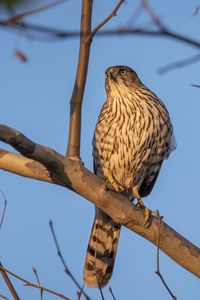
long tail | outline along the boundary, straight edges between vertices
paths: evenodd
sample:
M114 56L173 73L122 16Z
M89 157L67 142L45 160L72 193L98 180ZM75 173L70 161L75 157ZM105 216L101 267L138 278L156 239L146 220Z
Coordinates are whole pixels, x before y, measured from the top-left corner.
M83 275L85 283L90 287L104 287L108 282L112 275L117 249L118 242L120 234L120 225L116 224L111 218L100 210L96 208L96 212L92 229L88 246L85 262L84 270Z

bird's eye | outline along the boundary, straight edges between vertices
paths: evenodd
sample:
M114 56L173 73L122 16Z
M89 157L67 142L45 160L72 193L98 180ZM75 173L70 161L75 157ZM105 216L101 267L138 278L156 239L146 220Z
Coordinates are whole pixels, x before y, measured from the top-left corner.
M105 73L105 78L107 79L109 77L108 73Z
M120 71L120 75L122 75L122 76L126 74L126 70L125 69L121 69Z

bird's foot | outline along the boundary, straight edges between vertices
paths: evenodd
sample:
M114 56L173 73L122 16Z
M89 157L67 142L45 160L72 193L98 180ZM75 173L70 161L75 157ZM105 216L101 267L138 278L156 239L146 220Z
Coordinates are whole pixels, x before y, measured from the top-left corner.
M136 200L138 201L138 202L136 206L142 209L144 209L145 217L144 226L147 227L150 225L150 219L151 215L156 216L154 217L159 217L159 214L157 210L152 210L147 207L146 207L141 198L140 198Z
M107 177L107 181L113 188L116 192L123 192L124 190L124 188L117 182L116 181L111 174L108 174Z
M159 215L158 211L152 210L151 210L145 206L145 205L140 196L138 192L138 190L135 186L135 188L133 188L133 194L136 199L137 199L138 203L137 202L136 206L144 210L145 214L145 219L144 226L147 227L150 225L150 219L151 215L158 217L159 217Z

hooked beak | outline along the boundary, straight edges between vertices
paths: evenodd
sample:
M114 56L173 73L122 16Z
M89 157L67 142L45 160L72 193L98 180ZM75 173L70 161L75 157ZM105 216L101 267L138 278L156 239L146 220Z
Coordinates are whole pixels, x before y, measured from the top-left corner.
M115 72L110 71L109 77L111 78L109 79L116 81L117 78L116 77L114 73Z

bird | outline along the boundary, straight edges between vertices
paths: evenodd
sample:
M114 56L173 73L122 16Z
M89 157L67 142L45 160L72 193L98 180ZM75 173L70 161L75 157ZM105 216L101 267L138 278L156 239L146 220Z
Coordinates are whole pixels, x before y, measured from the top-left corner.
M109 186L117 192L121 193L130 199L137 199L139 207L144 208L148 218L151 212L143 203L142 198L148 196L153 188L164 160L168 158L170 154L176 147L176 141L173 132L173 128L168 111L163 102L147 87L143 84L135 71L128 66L118 65L107 68L105 75L105 86L107 98L102 108L96 124L93 140L93 151L94 173L107 182ZM120 233L120 225L116 223L106 214L101 210L96 207L94 220L86 255L83 274L83 279L87 286L92 287L102 288L107 285L112 275Z

